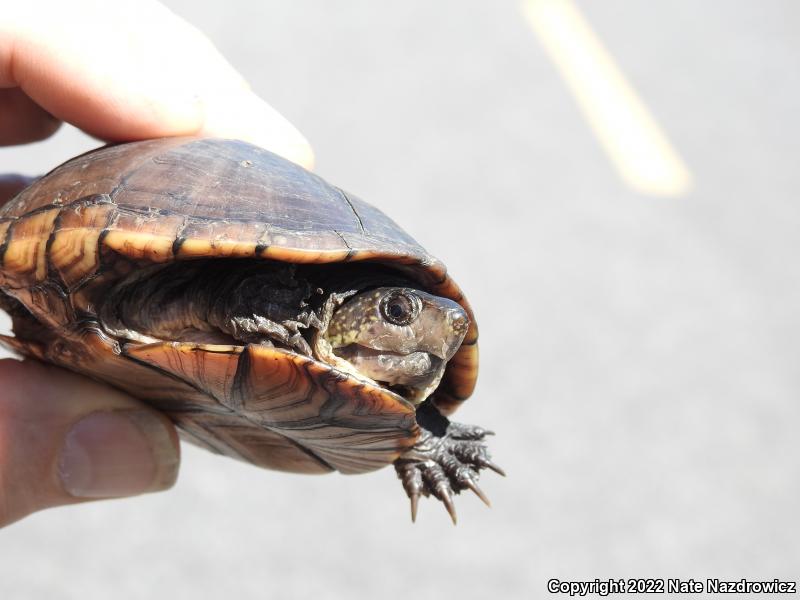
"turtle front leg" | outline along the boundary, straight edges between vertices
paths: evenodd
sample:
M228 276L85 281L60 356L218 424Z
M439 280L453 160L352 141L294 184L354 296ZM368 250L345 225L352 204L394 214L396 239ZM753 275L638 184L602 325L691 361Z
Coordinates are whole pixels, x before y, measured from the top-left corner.
M266 339L279 342L304 355L311 356L312 352L310 347L297 328L302 324L297 321L287 320L280 323L258 315L254 315L250 317L233 317L227 324L227 333L231 334L237 340L253 343L258 343Z
M425 403L418 409L417 419L422 431L419 442L394 463L396 471L411 502L411 519L415 521L420 496L433 496L443 502L455 525L457 520L453 496L467 489L471 490L489 507L489 501L477 484L481 470L487 468L505 477L504 471L493 463L484 439L494 433L481 427L451 422L439 414L431 404Z

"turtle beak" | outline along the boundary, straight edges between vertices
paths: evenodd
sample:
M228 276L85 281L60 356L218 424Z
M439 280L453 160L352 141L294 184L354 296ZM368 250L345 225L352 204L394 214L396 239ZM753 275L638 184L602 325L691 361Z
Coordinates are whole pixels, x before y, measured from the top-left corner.
M446 334L444 337L441 358L445 360L449 360L461 345L464 338L469 327L470 321L465 310L459 306L447 308L445 316L445 330Z
M444 361L449 360L461 345L470 324L469 318L465 310L453 300L420 293L423 300L423 308L419 318L413 325L416 342L416 349L422 351L430 353Z

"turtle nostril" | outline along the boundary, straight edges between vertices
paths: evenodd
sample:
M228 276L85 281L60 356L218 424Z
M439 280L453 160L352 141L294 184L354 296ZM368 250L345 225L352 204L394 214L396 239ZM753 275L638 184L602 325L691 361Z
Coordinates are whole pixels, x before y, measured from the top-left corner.
M459 309L451 311L450 316L451 325L454 330L458 332L461 332L466 330L469 324L469 320L465 312Z

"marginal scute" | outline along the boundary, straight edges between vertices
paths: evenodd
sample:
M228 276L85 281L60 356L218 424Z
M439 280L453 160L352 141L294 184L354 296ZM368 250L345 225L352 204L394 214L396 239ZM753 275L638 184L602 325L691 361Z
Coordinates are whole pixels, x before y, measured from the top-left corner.
M313 264L343 262L348 255L348 249L324 251L313 251L288 247L272 246L267 246L259 255L260 257L275 260L300 264Z
M47 274L47 263L46 250L47 242L53 229L54 222L60 211L59 207L50 209L38 211L24 219L15 222L10 239L3 255L3 270L19 283L26 281L43 281Z
M69 290L96 272L100 263L98 243L100 237L114 211L114 205L110 203L100 204L80 204L71 209L67 208L60 211L58 219L58 229L54 232L48 248L48 258Z
M181 259L204 258L212 255L224 258L251 258L257 255L256 249L261 239L267 231L268 225L264 223L249 223L226 221L216 222L189 219L181 234L181 241L177 250L176 256Z
M137 260L147 260L158 263L166 262L172 259L172 247L174 240L166 237L156 237L146 233L122 231L109 231L102 241L105 246L127 257Z
M114 222L109 225L108 232L103 239L103 243L106 247L135 260L145 260L157 263L165 262L174 259L173 246L185 223L185 217L177 214L140 213L120 210Z

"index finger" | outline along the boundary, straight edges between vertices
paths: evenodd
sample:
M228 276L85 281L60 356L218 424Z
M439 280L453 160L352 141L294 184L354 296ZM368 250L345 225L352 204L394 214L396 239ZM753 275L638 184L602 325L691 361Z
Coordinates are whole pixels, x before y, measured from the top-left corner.
M158 3L151 1L96 2L91 0L69 2L35 1L8 4L0 28L0 87L18 87L55 118L70 122L92 135L111 141L133 140L154 137L198 134L243 139L267 148L310 169L314 156L306 139L289 122L257 96L204 35Z

